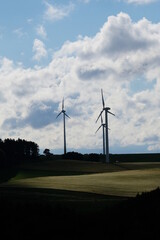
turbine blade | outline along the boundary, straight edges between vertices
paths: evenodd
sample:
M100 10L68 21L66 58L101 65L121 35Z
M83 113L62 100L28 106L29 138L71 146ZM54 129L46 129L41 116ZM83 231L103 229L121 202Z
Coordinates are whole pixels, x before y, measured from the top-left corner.
M64 99L63 97L62 104L62 110L64 110Z
M113 112L107 111L109 113L114 116L116 115L112 113Z
M103 126L103 119L101 114L101 123Z
M97 122L101 116L103 112L103 110L102 110L99 115L96 121L96 124Z
M103 94L103 90L101 88L102 101L103 109L105 106L105 104Z
M68 116L65 112L65 116L69 118L71 117L69 116Z
M62 111L57 115L56 119L61 115Z
M97 130L95 133L97 133L102 126L102 124Z

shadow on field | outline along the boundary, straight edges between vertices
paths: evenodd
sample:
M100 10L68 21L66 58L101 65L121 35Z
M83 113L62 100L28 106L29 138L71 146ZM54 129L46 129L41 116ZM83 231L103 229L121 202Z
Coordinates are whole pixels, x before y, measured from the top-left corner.
M0 183L6 182L12 178L15 177L18 171L16 168L11 168L13 167L9 168L0 169Z
M159 239L159 223L158 219L160 215L160 190L159 188L148 193L144 193L128 200L119 198L119 200L114 202L113 198L108 196L108 200L111 199L113 204L107 204L107 199L103 196L98 197L84 194L79 195L75 196L76 200L73 198L65 202L66 192L61 192L62 197L56 201L52 202L50 198L47 199L47 191L44 195L41 193L45 198L41 199L39 194L34 192L35 201L32 200L32 190L29 198L25 198L26 193L20 192L21 197L17 195L19 193L10 193L9 189L3 190L0 198L1 223L0 228L1 236L5 234L5 238L28 239L39 238L39 237L47 239L83 239L87 238L110 239L115 239L119 238L126 239ZM55 196L61 193L54 192Z

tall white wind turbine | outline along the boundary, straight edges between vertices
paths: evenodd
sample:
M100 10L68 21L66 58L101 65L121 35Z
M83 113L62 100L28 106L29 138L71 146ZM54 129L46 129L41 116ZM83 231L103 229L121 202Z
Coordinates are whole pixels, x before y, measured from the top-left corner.
M64 155L65 155L67 151L66 150L66 130L65 117L71 118L66 114L66 112L64 108L64 99L63 97L62 104L62 109L60 113L58 114L56 118L57 118L62 114L63 114L63 118L64 130L63 128L64 132Z
M102 102L102 106L103 106L102 110L99 115L96 121L97 122L100 117L101 117L103 112L105 112L105 126L107 127L105 127L106 143L106 163L109 163L109 144L108 129L108 113L114 116L116 115L109 111L110 109L109 107L105 107L105 104L103 94L103 90L101 89Z

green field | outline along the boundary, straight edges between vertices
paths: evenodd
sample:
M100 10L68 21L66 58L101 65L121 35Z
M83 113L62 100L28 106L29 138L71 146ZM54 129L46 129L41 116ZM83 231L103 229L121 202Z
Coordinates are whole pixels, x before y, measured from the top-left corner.
M105 195L116 196L131 197L135 196L139 193L150 191L160 186L160 163L155 162L149 163L123 163L113 164L95 163L79 161L63 160L58 160L56 161L45 161L29 164L24 165L20 167L16 175L6 182L1 184L2 187L7 187L26 188L58 190L77 192L90 193Z

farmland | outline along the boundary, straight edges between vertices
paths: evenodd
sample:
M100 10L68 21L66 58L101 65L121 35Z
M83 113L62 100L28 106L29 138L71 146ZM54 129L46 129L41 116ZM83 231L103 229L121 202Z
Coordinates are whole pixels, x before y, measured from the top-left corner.
M79 233L83 235L86 230L86 225L92 229L92 235L99 234L99 230L93 231L94 226L102 230L101 234L105 236L106 234L113 235L112 227L115 217L119 222L122 214L125 219L126 213L128 220L133 215L132 210L138 211L135 216L135 220L132 219L134 229L136 221L142 221L137 219L138 215L143 216L142 211L146 211L145 206L149 209L145 203L141 208L143 210L136 210L134 201L130 202L135 199L140 199L136 197L138 193L154 191L160 184L160 162L122 162L107 164L96 162L90 162L64 159L62 160L48 160L36 161L20 165L10 173L10 177L3 178L0 185L1 207L2 216L6 217L6 210L3 215L4 209L8 209L7 214L11 219L16 215L21 216L16 218L20 229L16 231L23 232L23 225L32 226L36 220L35 233L40 235L49 233L53 227L51 223L54 222L54 229L56 236L63 235L62 229L66 231L69 236ZM128 228L128 232L124 232L123 228L120 224L115 233L121 231L128 237L129 232L135 232L140 230L130 229L129 223L124 220ZM105 221L110 227L106 231ZM156 203L149 205L157 208ZM151 217L153 222L152 213L148 213ZM38 229L40 225L44 231ZM23 218L22 223L20 220L23 214ZM12 227L14 228L15 224L11 223ZM144 228L141 233L144 234ZM153 228L149 234L152 234Z
M15 176L5 183L4 182L1 186L11 187L49 189L63 190L80 192L93 193L97 194L106 195L128 197L133 197L140 193L153 190L160 185L160 163L156 162L148 163L122 163L114 164L94 163L80 161L70 160L57 160L55 161L46 161L38 162L22 165L17 171Z

